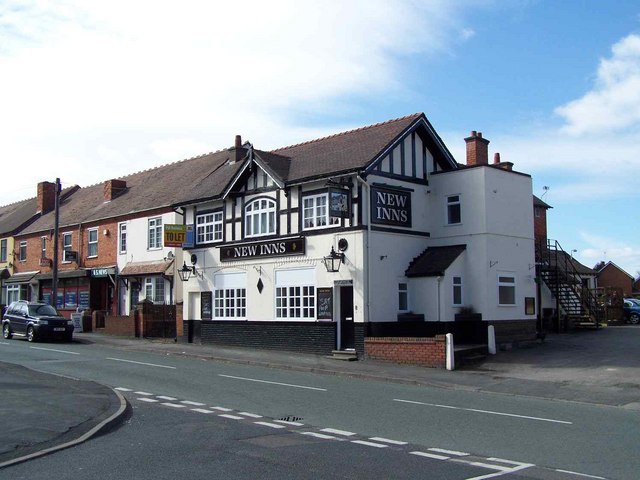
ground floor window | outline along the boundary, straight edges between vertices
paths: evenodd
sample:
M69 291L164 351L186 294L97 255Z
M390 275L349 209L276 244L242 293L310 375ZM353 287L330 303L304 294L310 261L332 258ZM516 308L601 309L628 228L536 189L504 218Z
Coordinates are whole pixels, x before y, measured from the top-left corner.
M145 280L145 296L146 300L153 302L155 304L165 304L165 282L164 278L160 277L147 277Z
M453 306L460 306L463 304L462 289L462 278L458 276L453 276L452 280L453 290Z
M275 309L275 316L279 319L301 319L310 320L316 318L315 291L315 270L306 268L302 269L281 270L276 272Z
M511 306L516 304L516 295L515 288L516 290L515 274L503 272L498 274L498 289L499 305Z
M227 272L214 274L214 306L213 313L215 319L230 319L239 320L246 319L246 289L247 277L245 272Z
M68 279L60 279L58 283L57 294L55 305L57 309L77 309L84 310L89 309L90 297L89 283L87 278L72 278ZM42 283L41 294L41 300L45 303L51 304L52 288L52 282Z
M10 284L6 286L6 293L7 305L14 301L27 299L27 293L28 285L24 284Z

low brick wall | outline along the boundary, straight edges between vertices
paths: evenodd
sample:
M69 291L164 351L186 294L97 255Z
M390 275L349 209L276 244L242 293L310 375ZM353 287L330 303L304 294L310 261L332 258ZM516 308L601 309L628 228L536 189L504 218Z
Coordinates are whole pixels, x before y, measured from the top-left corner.
M433 337L365 337L365 357L371 359L390 361L397 363L418 365L430 367L445 368L446 364L446 337L443 335L437 335Z
M136 332L134 314L129 316L106 316L104 320L105 324L104 328L100 329L99 332L111 335L134 337Z

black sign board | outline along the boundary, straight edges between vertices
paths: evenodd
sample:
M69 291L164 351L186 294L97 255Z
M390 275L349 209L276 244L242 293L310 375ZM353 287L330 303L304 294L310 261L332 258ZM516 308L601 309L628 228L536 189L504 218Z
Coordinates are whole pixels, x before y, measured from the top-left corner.
M300 238L278 239L274 240L231 246L220 247L220 261L226 261L241 260L247 258L261 258L281 256L301 255L305 255L305 237Z
M201 320L212 320L212 291L201 291Z
M80 290L79 293L79 301L78 308L79 306L82 310L89 309L89 306L90 294L89 290Z
M411 227L412 223L411 216L411 191L379 186L373 186L370 188L371 194L371 222L375 224L380 224L407 227Z
M349 194L347 190L341 189L337 189L333 188L329 190L329 217L345 218L349 218Z
M318 287L317 290L317 320L333 320L333 288L329 287Z

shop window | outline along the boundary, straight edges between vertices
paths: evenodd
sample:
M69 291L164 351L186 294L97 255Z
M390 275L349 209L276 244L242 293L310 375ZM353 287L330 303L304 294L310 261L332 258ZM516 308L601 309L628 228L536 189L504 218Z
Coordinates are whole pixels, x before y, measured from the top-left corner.
M147 277L145 280L145 296L146 300L153 302L155 304L165 304L165 280L161 277Z
M87 257L97 257L98 253L98 228L88 229L88 250Z
M222 241L223 237L223 213L221 212L215 212L198 215L196 218L196 229L197 243L201 244Z
M245 237L253 237L276 234L276 203L272 199L260 198L248 203L245 208Z
M461 222L461 208L460 195L453 195L447 197L447 224L451 225L460 224Z
M0 241L0 262L7 262L7 239L3 239L1 240Z
M149 250L162 248L162 220L161 216L156 218L150 218L148 221L148 248Z
M453 306L460 306L463 304L462 287L462 278L459 276L455 276L452 278L453 290Z
M406 312L409 310L408 285L407 283L398 283L398 310L401 312Z
M19 245L19 260L22 261L26 261L27 257L27 242L25 241L21 241Z
M316 316L316 308L315 269L299 269L281 270L276 272L275 280L276 288L275 294L276 318L281 319L290 319L315 320Z
M303 229L310 229L323 228L332 225L340 225L340 217L329 217L328 193L323 194L303 196Z
M499 305L508 306L512 306L516 304L516 287L515 274L503 272L498 274L498 289Z
M125 254L127 250L127 224L125 223L120 223L119 226L119 253L121 254Z

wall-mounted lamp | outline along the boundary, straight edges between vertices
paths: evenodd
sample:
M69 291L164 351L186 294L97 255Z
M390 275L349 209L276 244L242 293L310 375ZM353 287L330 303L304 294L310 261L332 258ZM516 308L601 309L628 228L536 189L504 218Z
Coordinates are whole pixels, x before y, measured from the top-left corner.
M327 256L323 257L323 262L327 270L327 272L332 273L339 272L340 266L345 260L345 254L341 252L340 253L336 252L333 246L332 246L330 254Z
M183 266L178 270L178 274L182 282L186 282L190 279L192 274L200 278L203 278L203 273L197 271L196 266L197 261L197 257L195 254L191 254L191 260L192 266L190 267L186 265L186 262L183 262Z

